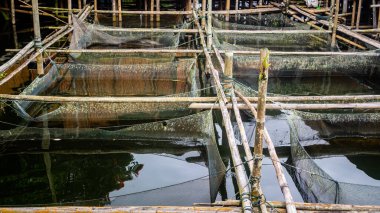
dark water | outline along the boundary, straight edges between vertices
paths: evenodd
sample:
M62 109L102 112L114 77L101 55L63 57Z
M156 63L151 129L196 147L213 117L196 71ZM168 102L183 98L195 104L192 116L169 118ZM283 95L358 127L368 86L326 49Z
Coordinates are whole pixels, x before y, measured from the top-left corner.
M53 119L34 121L26 119L19 110L15 110L11 102L6 102L1 111L1 137L8 139L0 141L0 205L14 206L21 205L114 205L191 205L196 202L212 202L215 196L217 200L238 199L238 190L233 172L229 169L216 191L211 190L211 183L215 182L214 176L209 176L210 159L204 146L194 146L195 142L203 141L194 134L192 140L168 140L171 134L149 140L142 138L117 137L116 131L136 124L160 121L164 127L168 119L180 117L196 113L188 110L180 111L172 104L164 107L169 111L161 115L159 106L136 105L137 111L131 112L131 106L120 108L113 105L74 109L70 112L66 111ZM161 76L158 72L153 75L120 75L116 69L95 70L80 71L73 69L56 82L44 85L44 89L36 92L37 95L119 96L163 96L180 94L210 86L211 79L194 77L198 88L194 88L193 81L189 81L189 75L180 79L176 76L184 70L179 70ZM341 135L340 144L332 139L325 139L322 144L314 141L303 141L306 150L317 165L336 180L346 183L379 186L380 171L377 166L379 162L379 140L374 140L368 148L368 141L364 140L368 135L349 135L349 126L359 126L353 122L345 127L338 125L323 125L323 131L310 121L306 121L305 126L319 133L339 130L345 134ZM288 75L292 71L286 70L287 74L271 76L269 80L269 92L278 95L334 95L357 94L379 94L379 88L375 77L361 76L321 70L319 74L313 73L306 74L298 70L293 70L296 74ZM287 112L269 111L266 125L276 146L281 162L291 164L290 128L287 119ZM262 184L263 190L268 200L283 200L271 162L265 149ZM213 121L220 157L227 168L231 168L231 160L220 114L214 112ZM11 82L0 89L4 93L20 94L37 77L33 70L26 70ZM308 201L305 195L308 191L300 185L285 165L284 172L295 201ZM25 111L35 117L57 109L64 104L34 103ZM123 16L123 27L152 27L144 16ZM266 27L293 27L286 22L266 19L259 21L250 18L249 21L239 20L243 24L259 24ZM236 70L235 80L252 88L257 89L257 74L247 75ZM255 123L249 113L241 110L251 147L254 136ZM181 23L183 16L172 19L167 16L161 16L161 27L172 27ZM96 138L81 137L89 128L109 131ZM101 20L102 24L113 25L109 16ZM215 95L213 90L209 89L203 95ZM238 131L234 122L235 136L239 139ZM141 46L126 44L123 48ZM52 137L61 132L65 137ZM122 64L132 63L127 61L117 60ZM300 50L296 47L287 46L291 50ZM148 132L141 132L140 136L147 136ZM11 44L5 44L4 48L11 48ZM75 59L71 59L70 63L76 63ZM23 38L26 43L31 39ZM149 109L149 113L140 113ZM244 151L239 143L239 150ZM253 71L254 67L246 67Z

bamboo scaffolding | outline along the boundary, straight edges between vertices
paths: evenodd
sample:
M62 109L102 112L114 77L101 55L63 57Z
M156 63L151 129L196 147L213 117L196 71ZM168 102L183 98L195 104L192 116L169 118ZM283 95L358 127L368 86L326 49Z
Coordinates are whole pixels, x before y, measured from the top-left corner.
M250 197L249 181L243 164L241 159L239 151L237 147L233 130L230 118L230 116L225 104L226 98L222 87L220 83L219 78L218 71L214 67L210 56L207 50L205 38L197 15L193 9L193 18L195 19L195 23L199 31L200 39L206 58L207 63L208 63L212 73L214 81L217 87L217 92L219 96L218 100L221 111L226 132L232 160L235 167L236 178L238 185L241 198L242 206L244 212L252 212L252 203Z
M325 211L356 211L360 212L365 211L363 212L374 211L380 211L380 206L370 205L361 205L339 204L330 204L316 203L312 203L292 202L299 211L303 210L316 212L315 211L327 212ZM226 201L217 201L214 203L204 203L206 204L198 203L193 204L196 205L203 206L201 205L210 206L239 206L240 202L239 200L228 200ZM286 204L285 202L277 201L268 201L270 205L274 207L275 208L283 208L287 205Z
M274 167L275 168L276 176L280 186L280 188L284 196L286 202L285 203L285 207L286 205L287 212L296 212L296 208L294 204L292 203L294 202L287 182L284 174L282 168L280 161L275 150L275 148L268 132L265 126L264 126L263 130L264 138L267 144L269 153ZM258 117L256 109L252 107L252 106L248 99L243 96L242 94L237 91L234 92L245 102L245 103L249 108L252 114L253 114L256 120Z
M34 41L30 41L25 47L18 51L18 53L12 57L12 58L2 65L0 67L0 73L2 73L9 69L12 66L18 61L22 58L26 56L30 49L31 51L34 46Z
M15 70L0 81L0 85L2 85L5 83L18 73L22 71L29 63L35 59L40 55L49 47L57 41L69 33L74 29L72 28L67 25L67 26L58 31L52 35L46 38L42 43L42 44L46 43L40 48L22 64L15 69ZM89 13L91 9L90 7L85 7L79 18L80 20L85 18Z
M251 178L252 176L251 182L252 186L251 191L253 197L253 201L263 203L265 198L262 197L261 180L262 162L263 156L263 136L265 120L266 104L267 88L268 82L269 58L269 49L261 49L260 52L259 73L258 92L257 114L256 121L255 137L254 148L253 169L251 172ZM236 103L234 108L237 108Z
M345 34L349 36L357 39L374 47L379 48L380 48L380 42L377 41L373 39L369 38L365 36L349 30L344 27L340 25L337 26L337 31L338 31ZM329 22L325 20L317 20L316 16L309 13L301 9L294 5L291 5L290 8L295 11L302 14L303 15L326 26L329 26Z
M225 64L223 60L219 51L213 43L212 46L212 47L217 58L223 73L225 73ZM232 73L231 74L232 76Z
M131 103L135 102L146 103L173 103L178 102L199 103L208 102L215 103L218 99L218 97L90 97L68 96L47 96L25 95L0 94L0 99L9 100L16 100L44 102L53 102L57 103L62 102L91 102L114 103ZM289 96L267 97L267 102L311 102L332 101L345 102L376 101L380 101L380 95L361 95L357 96ZM255 97L244 97L250 102L257 102L259 98ZM232 102L230 98L227 98L228 102ZM239 98L236 99L240 102L243 101Z
M353 103L337 104L339 103L331 104L266 104L266 109L279 110L317 110L340 109L374 109L372 110L380 109L380 102L375 102L371 103ZM188 107L191 109L220 109L217 104L205 103L193 103ZM248 109L250 108L246 106L241 104L238 104L238 108L241 109ZM232 109L232 105L230 104L225 105L228 109ZM252 104L253 107L257 107L257 104Z

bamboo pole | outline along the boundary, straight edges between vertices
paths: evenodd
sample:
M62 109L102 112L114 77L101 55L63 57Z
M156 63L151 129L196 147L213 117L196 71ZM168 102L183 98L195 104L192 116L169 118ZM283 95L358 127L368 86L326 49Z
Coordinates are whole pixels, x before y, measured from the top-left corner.
M372 110L380 109L380 102L375 102L371 103L356 103L334 104L266 104L266 109L281 110L318 110L341 109L374 109ZM191 109L219 109L218 105L209 103L193 103L188 107ZM244 105L238 104L238 108L241 109L248 109L250 108ZM232 105L228 104L226 105L227 109L232 109ZM251 106L256 107L256 103Z
M112 20L115 25L116 20L117 22L116 14L117 10L116 12L116 0L112 0Z
M71 14L72 16L72 10L71 12L72 8L72 0L68 0L68 24L71 25L72 23L72 19Z
M336 38L338 23L339 6L339 2L341 1L337 0L335 2L335 10L334 21L332 31L332 36L331 47L334 48L336 47Z
M11 0L10 4L11 10L11 21L12 25L15 25L16 24L15 11L15 4L14 0Z
M68 96L46 96L24 95L0 94L0 99L10 100L27 101L50 102L90 102L113 103L174 103L179 102L196 103L200 103L209 102L214 103L219 99L216 97L90 97ZM341 103L348 102L359 102L376 101L380 101L380 95L361 95L357 96L289 96L267 97L267 102L307 102L336 101ZM257 102L259 98L255 97L246 97L244 98L250 102ZM238 103L245 100L237 98ZM239 109L244 105L238 104ZM271 109L272 104L267 104ZM286 109L289 106L295 106L293 105L286 105ZM231 100L227 98L230 103Z
M207 25L207 48L210 49L211 49L212 41L212 0L208 0L208 7L207 22L208 20Z
M97 11L98 9L98 0L94 0L94 10ZM98 13L96 12L94 12L94 14L95 22L98 23L99 21L98 17Z
M234 91L231 92L231 97L234 114L237 122L241 138L241 142L243 145L246 156L246 161L248 161L248 165L250 170L250 172L252 172L254 168L253 167L253 158L249 144L246 134L246 133L241 117L240 112L237 106L237 100L235 96Z
M233 34L324 34L333 32L331 31L311 30L213 30L217 33L221 33L226 34L226 33Z
M340 204L333 204L313 203L293 202L295 206L298 210L315 211L319 211L323 212L330 211L355 211L357 212L380 211L380 206L372 205L362 205ZM228 200L226 201L217 201L214 203L212 203L211 206L237 206L241 205L239 200ZM284 208L286 205L286 203L281 201L267 201L275 208ZM194 205L203 205L203 204L200 204L195 203ZM204 204L204 206L205 205L210 206L210 204Z
M223 73L225 73L225 64L223 60L219 51L214 44L212 46L215 54L217 58ZM231 78L232 76L232 65L231 67Z
M356 8L357 0L353 0L352 9L351 23L351 27L352 29L355 25L356 10Z
M375 7L372 7L372 13L373 27L374 29L377 28L377 20L378 22L377 18L376 9ZM376 0L372 0L372 3L373 5L376 4Z
M160 12L160 0L156 0L156 11L159 12ZM160 22L160 14L157 14L156 17L156 21L159 22Z
M251 173L252 178L251 180L252 185L251 192L253 197L253 201L258 202L263 202L262 192L260 184L263 154L263 144L262 146L265 117L265 113L266 109L265 107L266 103L267 89L268 80L269 58L269 49L261 49L260 52L259 82L258 97L258 104L257 108L258 114L256 120L255 140L254 147L254 158L253 162L254 168Z
M206 23L206 0L202 0L202 29L205 29Z
M268 132L265 126L264 127L264 138L268 146L269 153L273 164L275 169L277 179L279 183L280 187L285 199L287 212L290 213L290 212L295 213L297 212L296 209L295 205L292 203L294 202L287 182L284 174L282 168L280 161L275 150L275 148ZM234 92L245 102L245 103L250 109L251 112L254 116L257 121L258 115L258 114L255 108L253 108L251 104L242 94L237 91Z
M359 29L360 21L361 17L362 5L362 0L359 0L359 2L357 12L356 28L357 29Z
M78 0L78 9L82 9L82 4L81 0Z
M122 12L121 14L122 8L122 0L118 0L118 10L119 14L118 12L118 19L120 20L118 20L121 24L122 20Z
M193 15L195 20L195 23L199 31L200 38L206 58L207 63L208 63L212 73L214 81L217 87L217 92L219 96L218 100L221 111L226 132L229 146L234 167L237 181L241 198L242 206L244 212L252 212L252 205L251 200L249 194L249 181L243 164L241 160L239 151L237 147L232 126L229 114L225 104L226 98L223 90L219 80L219 76L217 71L213 66L211 58L207 50L206 46L206 42L199 22L198 17L195 11L193 11ZM212 6L210 3L208 6ZM211 0L208 1L211 3Z
M38 52L41 48L42 47L41 38L40 26L39 17L38 4L38 0L32 0L33 18L34 37L34 41L36 52ZM37 63L37 72L39 75L43 75L44 73L43 60L42 53L41 53L36 56Z
M226 11L228 11L229 13L230 9L231 0L226 0ZM229 21L230 15L227 13L225 19L228 23Z
M22 64L15 69L15 70L0 81L0 86L7 82L8 81L14 76L18 73L22 71L28 64L42 54L42 52L64 36L71 32L73 28L66 25L66 26L47 38L42 41L42 44L46 44L44 46L39 49L30 57ZM91 9L91 7L87 7L80 13L79 19L82 20L86 17L87 17ZM32 1L36 1L38 0L34 0Z
M150 0L150 21L153 22L154 20L154 14L153 16L154 8L154 0Z
M9 60L7 62L0 66L0 73L2 73L4 72L12 66L19 60L23 57L27 55L28 55L27 52L32 49L34 45L34 41L31 41L15 55Z

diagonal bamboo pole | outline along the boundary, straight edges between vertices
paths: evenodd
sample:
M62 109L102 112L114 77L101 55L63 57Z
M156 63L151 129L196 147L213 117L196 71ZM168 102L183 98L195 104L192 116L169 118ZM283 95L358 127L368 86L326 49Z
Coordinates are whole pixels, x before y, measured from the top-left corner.
M296 212L296 209L293 203L294 202L291 193L281 166L280 161L276 153L275 148L269 134L267 130L264 125L264 138L268 146L269 153L273 164L275 168L276 176L278 180L280 187L285 199L286 206L287 212ZM249 108L251 112L257 120L258 115L256 110L251 104L248 99L243 96L240 92L236 91L235 92L241 100L242 99Z

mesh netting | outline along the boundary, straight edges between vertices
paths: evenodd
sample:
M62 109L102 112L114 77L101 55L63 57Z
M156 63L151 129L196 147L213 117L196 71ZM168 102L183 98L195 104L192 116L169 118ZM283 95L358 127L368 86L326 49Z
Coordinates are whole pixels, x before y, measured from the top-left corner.
M131 48L163 48L174 49L178 47L180 39L181 33L161 32L131 32L123 31L121 28L109 27L96 24L89 24L81 21L74 16L73 17L73 25L74 29L70 44L70 49L76 50L85 49L97 49L105 48L109 49L120 48L124 49ZM126 62L141 63L141 60L146 61L156 61L160 62L165 61L171 61L175 55L170 53L157 55L157 54L146 53L122 54L109 52L111 53L97 53L87 54L73 53L69 54L77 61L105 64L109 63L112 64L118 64L114 62ZM189 24L185 23L181 28L187 28Z
M347 183L334 180L331 176L318 166L306 151L302 144L304 140L311 140L309 136L314 135L320 131L314 129L307 124L307 122L303 122L301 118L294 114L289 116L290 135L291 147L291 157L292 167L287 167L288 170L292 175L303 197L306 202L327 203L355 204L360 205L372 205L379 204L380 190L379 186L370 186L359 184ZM335 122L345 121L349 121L360 115L356 115L348 120L347 115L344 117L337 118ZM368 121L364 117L358 121L356 121L362 125ZM335 116L323 115L333 120ZM370 123L374 118L370 118ZM304 138L306 134L308 138ZM368 119L371 116L367 116ZM361 128L366 128L362 126Z

